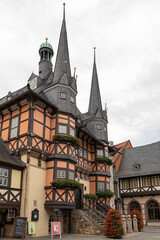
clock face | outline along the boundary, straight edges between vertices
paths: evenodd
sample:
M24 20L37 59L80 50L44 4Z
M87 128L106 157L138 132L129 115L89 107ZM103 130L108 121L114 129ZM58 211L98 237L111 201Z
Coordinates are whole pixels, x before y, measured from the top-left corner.
M31 79L29 82L29 83L31 90L33 90L37 88L37 78L33 78L35 79Z

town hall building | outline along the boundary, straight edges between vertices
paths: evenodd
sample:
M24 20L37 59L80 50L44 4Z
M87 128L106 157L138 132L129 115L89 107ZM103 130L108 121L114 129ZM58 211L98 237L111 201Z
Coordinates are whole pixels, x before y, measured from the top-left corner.
M0 99L0 227L3 231L3 236L12 236L16 216L27 217L27 222L35 220L36 236L44 236L50 234L50 222L57 220L61 222L62 232L75 232L75 227L73 227L74 211L75 208L81 208L84 203L84 194L94 194L107 190L113 193L113 185L112 162L110 158L114 151L114 147L109 145L107 129L108 122L106 109L102 108L101 98L96 63L95 48L93 63L92 80L88 112L83 114L79 110L76 103L77 91L77 85L76 76L71 74L69 51L68 45L65 12L65 3L56 60L52 60L54 53L52 45L47 40L40 45L39 54L40 58L39 65L39 72L36 76L33 72L24 87L14 92L9 91L7 95ZM99 209L103 214L106 208L114 207L114 200L111 196L105 197L99 195L97 202ZM9 209L14 209L14 216L10 219L8 216ZM97 213L94 205L89 205L94 215ZM79 184L79 188L75 191L75 179ZM66 185L70 183L64 180L73 180L72 185ZM32 217L36 211L36 220Z

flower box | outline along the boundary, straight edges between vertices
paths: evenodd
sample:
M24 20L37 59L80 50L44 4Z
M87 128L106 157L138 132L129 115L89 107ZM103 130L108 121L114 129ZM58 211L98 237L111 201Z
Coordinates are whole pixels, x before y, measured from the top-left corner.
M81 145L81 141L76 137L74 137L70 135L60 134L56 134L55 136L54 134L53 141L56 142L66 142L68 144L72 144L76 146L78 149Z

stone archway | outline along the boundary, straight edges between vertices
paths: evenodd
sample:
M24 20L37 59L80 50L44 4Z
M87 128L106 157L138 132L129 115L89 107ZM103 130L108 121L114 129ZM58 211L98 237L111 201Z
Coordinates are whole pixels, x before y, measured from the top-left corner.
M133 200L133 201L130 202L128 211L130 215L130 211L131 212L134 210L139 210L141 213L141 207L138 201Z

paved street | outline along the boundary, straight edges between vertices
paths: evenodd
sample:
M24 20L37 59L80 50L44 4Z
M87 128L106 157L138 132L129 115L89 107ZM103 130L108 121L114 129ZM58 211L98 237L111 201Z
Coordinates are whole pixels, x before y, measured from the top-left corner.
M160 227L145 227L144 232L135 233L131 234L128 234L122 238L125 240L127 239L130 240L156 240L160 239ZM62 234L62 240L104 240L108 239L104 236L90 236L86 235L72 234ZM50 238L48 237L36 237L38 238L33 238L31 239L38 240L50 240ZM4 240L13 240L13 238L1 238ZM56 239L58 239L57 237Z

